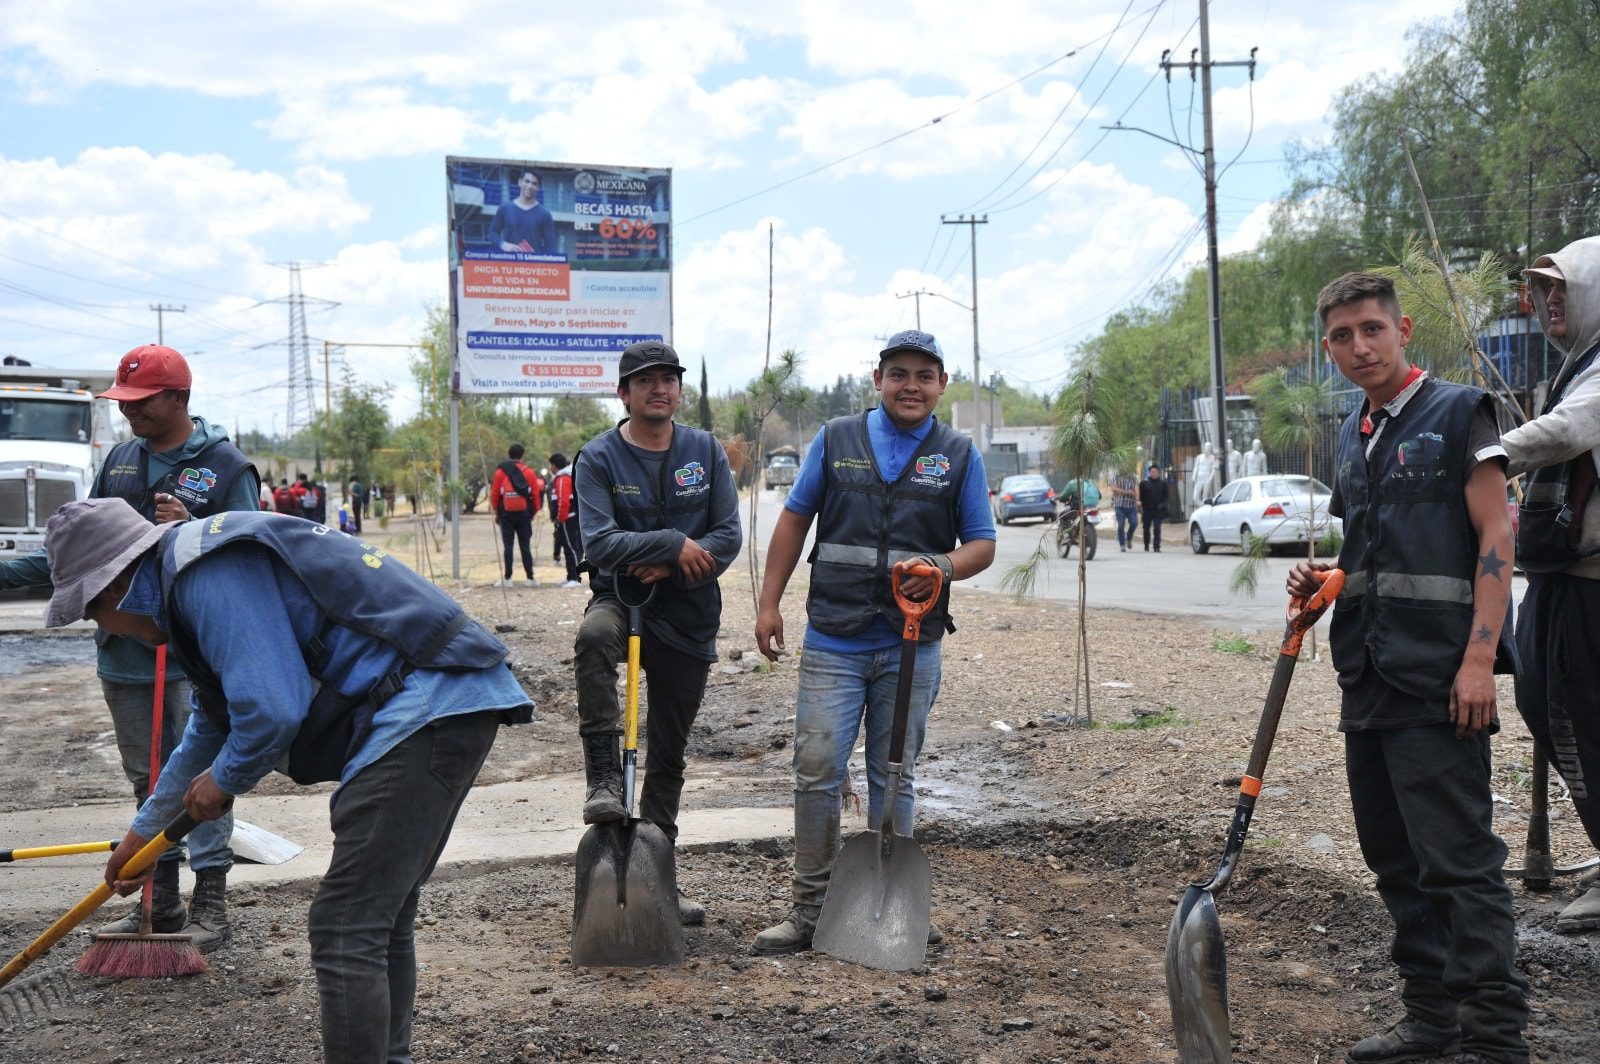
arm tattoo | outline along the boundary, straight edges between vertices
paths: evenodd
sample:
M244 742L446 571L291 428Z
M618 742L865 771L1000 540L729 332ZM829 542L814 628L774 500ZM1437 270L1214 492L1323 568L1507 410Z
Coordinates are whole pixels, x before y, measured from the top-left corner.
M1492 576L1497 579L1503 579L1500 572L1508 563L1503 559L1499 558L1496 547L1492 546L1486 556L1480 556L1480 575Z
M1494 633L1485 625L1480 625L1474 634L1474 641L1480 643L1488 644L1494 642Z

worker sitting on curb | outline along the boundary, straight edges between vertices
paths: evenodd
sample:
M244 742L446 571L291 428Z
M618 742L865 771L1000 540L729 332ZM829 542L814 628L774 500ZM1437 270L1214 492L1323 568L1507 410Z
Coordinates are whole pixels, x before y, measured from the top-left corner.
M995 533L982 457L970 439L932 417L948 380L940 347L932 334L910 329L891 337L873 377L883 405L866 413L831 419L814 438L772 533L755 634L759 650L774 661L784 645L781 600L815 515L820 514L807 607L808 623L801 660L795 722L795 865L792 908L787 917L755 937L755 953L789 954L809 948L839 848L841 798L851 752L865 720L870 830L878 830L884 801L895 801L895 830L911 834L914 808L914 765L940 681L940 646L948 626L949 583L981 573L994 561ZM891 593L890 568L897 561L917 557L943 571L942 597L923 620L914 674L899 794L886 796L888 753L904 625ZM926 600L934 585L927 577L911 577L901 587L912 601ZM943 937L930 927L930 943Z
M506 648L449 598L384 552L331 529L269 513L229 513L180 525L152 526L121 499L89 500L64 504L48 522L46 542L54 588L45 619L54 628L87 617L108 633L168 647L194 684L197 707L156 788L106 865L106 879L120 895L133 892L141 882L116 880L119 868L181 810L201 821L215 820L278 765L301 784L338 781L332 804L333 853L309 912L309 938L322 1001L322 1032L327 1060L360 1063L409 1060L416 973L413 926L420 891L444 848L456 815L502 724L531 721L532 705L505 663Z

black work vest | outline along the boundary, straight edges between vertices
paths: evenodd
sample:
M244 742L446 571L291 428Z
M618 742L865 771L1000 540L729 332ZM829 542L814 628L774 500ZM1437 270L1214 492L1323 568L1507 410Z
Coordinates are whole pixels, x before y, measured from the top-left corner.
M1421 699L1447 702L1471 635L1479 544L1467 510L1464 492L1470 426L1486 394L1475 388L1429 378L1384 427L1368 459L1360 432L1361 408L1352 413L1341 426L1337 450L1339 490L1344 503L1344 540L1338 561L1348 578L1335 608L1330 638L1334 663L1343 686L1354 687L1369 659L1389 685ZM1514 672L1515 659L1509 603L1497 650L1495 672ZM1510 558L1501 576L1511 584Z
M971 440L935 419L918 451L893 483L885 483L872 450L866 414L838 417L828 421L823 434L824 484L815 545L809 558L812 568L807 604L809 622L819 631L844 637L865 631L880 614L900 631L905 621L893 598L889 572L896 562L933 553L948 553L958 545L960 496L972 449ZM947 582L936 605L922 621L920 642L933 643L954 629L948 614L950 588Z
M104 475L101 480L101 497L115 497L125 499L148 520L155 520L155 496L158 492L172 495L181 501L193 517L204 517L221 510L237 477L252 465L228 439L218 439L190 458L186 459L154 485L149 484L149 449L136 437L120 444L106 458Z
M711 478L719 465L719 445L711 433L674 422L671 446L656 472L637 456L620 434L620 425L589 442L581 451L584 478L594 477L610 487L614 520L619 529L630 532L677 531L692 539L701 539L710 529ZM717 580L690 589L670 586L654 596L644 611L645 616L668 624L690 642L712 644L720 627L721 597ZM615 573L593 571L590 583L593 594L617 597ZM577 457L574 461L573 504L577 513Z
M381 550L354 537L302 519L274 513L225 512L185 524L163 540L161 580L169 627L170 647L184 665L202 709L221 732L229 731L227 700L220 678L201 657L197 640L173 607L173 592L184 571L212 552L239 543L260 544L282 560L303 584L325 617L321 630L301 648L305 666L320 685L290 750L285 772L298 783L336 781L369 732L375 711L401 688L407 675L417 668L471 670L491 668L505 660L507 648L446 595ZM402 665L368 691L348 696L319 680L328 663L324 642L329 630L338 625L381 640L401 655ZM531 705L512 714L516 721L531 720Z

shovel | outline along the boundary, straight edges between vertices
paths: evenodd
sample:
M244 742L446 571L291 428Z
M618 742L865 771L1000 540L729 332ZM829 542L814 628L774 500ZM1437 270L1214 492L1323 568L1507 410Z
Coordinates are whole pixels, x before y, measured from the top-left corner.
M1525 843L1524 862L1521 867L1508 867L1503 870L1504 876L1521 878L1527 889L1540 892L1552 890L1554 877L1578 874L1600 865L1600 856L1568 865L1555 864L1550 842L1548 809L1549 763L1542 748L1535 743L1532 766L1532 803Z
M1225 946L1214 897L1224 891L1236 869L1304 636L1339 595L1346 577L1342 570L1334 569L1314 574L1323 584L1309 600L1293 597L1279 655L1230 827L1221 864L1212 879L1190 884L1179 902L1170 927L1165 956L1166 981L1178 1049L1179 1064L1231 1064L1231 1037L1227 1001Z
M656 824L633 818L633 805L637 758L640 658L643 610L655 593L655 584L639 604L627 602L619 579L617 596L626 609L628 629L624 753L625 819L591 826L580 841L576 856L576 891L571 958L574 964L588 966L639 967L676 965L684 959L684 943L678 908L673 844Z
M895 812L901 783L911 691L922 619L940 598L944 576L937 567L900 561L892 569L891 582L896 602L905 618L880 829L858 833L839 852L813 937L813 950L881 971L906 971L921 967L925 960L931 905L931 870L924 852L911 837L895 834ZM904 598L899 583L904 575L927 577L933 581L933 592L921 603Z

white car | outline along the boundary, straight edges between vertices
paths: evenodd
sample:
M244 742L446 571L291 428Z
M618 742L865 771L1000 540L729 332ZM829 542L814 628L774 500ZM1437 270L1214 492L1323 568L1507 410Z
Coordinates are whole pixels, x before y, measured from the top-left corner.
M1245 535L1264 538L1270 546L1304 545L1311 536L1320 541L1331 531L1343 536L1342 520L1329 515L1330 489L1313 478L1302 475L1265 475L1243 477L1231 482L1191 515L1189 526L1190 547L1197 554L1205 554L1212 545L1243 545ZM1312 532L1312 510L1315 514L1315 528Z

